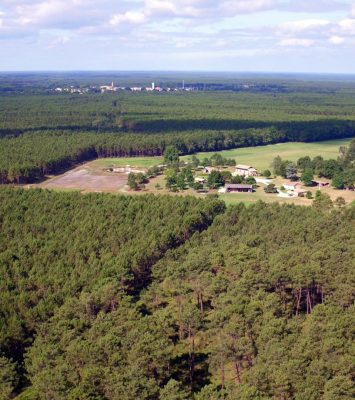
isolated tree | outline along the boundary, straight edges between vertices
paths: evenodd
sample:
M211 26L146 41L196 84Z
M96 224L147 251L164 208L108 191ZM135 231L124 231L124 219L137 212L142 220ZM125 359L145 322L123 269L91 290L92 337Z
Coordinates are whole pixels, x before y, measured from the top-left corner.
M292 180L290 181L294 181L298 180L297 172L297 168L296 164L292 163L288 163L285 168L285 176L286 178Z
M133 190L137 190L139 186L138 186L136 174L132 173L129 173L127 183L130 189Z
M282 160L280 156L276 156L278 157L275 157L272 163L272 167L275 175L280 176L282 175Z
M271 194L274 193L278 193L278 191L275 185L275 184L270 183L272 184L268 184L264 189L265 193Z
M169 189L170 189L177 184L177 174L175 170L173 169L168 169L165 174L166 183L166 187Z
M302 183L306 186L312 186L313 184L313 180L314 178L312 169L308 168L306 168L303 173L300 179L301 179Z
M165 149L164 156L164 163L168 165L178 165L179 163L179 153L178 149L174 146L169 146Z
M269 178L271 175L271 171L268 169L267 169L263 171L262 174L264 177Z

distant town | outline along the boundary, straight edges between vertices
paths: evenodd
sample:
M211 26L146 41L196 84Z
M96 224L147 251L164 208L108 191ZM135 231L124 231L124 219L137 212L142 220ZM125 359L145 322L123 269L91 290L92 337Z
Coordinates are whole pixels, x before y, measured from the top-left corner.
M133 87L125 86L116 86L112 81L111 85L80 87L71 86L69 87L58 87L54 89L55 92L62 93L64 92L84 94L92 92L99 92L103 93L110 92L126 91L139 92L167 92L190 91L195 91L199 90L199 86L185 86L185 83L183 82L181 87L164 87L156 86L153 81L150 86L131 86Z
M265 85L245 84L240 84L231 86L222 84L206 84L202 83L188 84L185 85L185 80L181 84L174 87L156 85L153 81L149 86L116 86L113 81L110 85L94 86L74 86L74 85L62 87L57 87L52 90L57 93L75 93L79 94L96 93L108 93L124 91L137 92L182 92L205 91L232 90L230 91L246 91L256 89L261 90L265 90ZM283 88L272 85L273 87L268 86L269 91L270 90L282 91Z

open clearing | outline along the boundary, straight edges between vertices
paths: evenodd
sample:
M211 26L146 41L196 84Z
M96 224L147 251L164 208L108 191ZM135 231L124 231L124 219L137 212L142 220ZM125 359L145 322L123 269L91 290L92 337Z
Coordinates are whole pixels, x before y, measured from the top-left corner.
M132 167L149 168L163 163L163 157L128 157L124 158L108 158L98 159L90 163L93 167L98 168L121 167L129 166Z
M177 193L171 193L165 187L165 177L161 176L151 179L144 190L135 192L126 189L127 173L119 173L107 172L108 168L127 166L146 169L163 163L163 157L136 157L134 158L108 158L95 160L77 167L59 176L53 177L40 184L31 186L60 190L79 190L85 192L96 192L127 193L136 195L147 193L205 197L205 194L199 194L195 191L190 189ZM258 147L242 148L218 152L227 158L234 158L238 163L252 165L260 171L269 169L273 158L279 155L284 159L296 162L298 158L308 155L312 157L320 155L326 159L339 157L339 147L348 145L351 139L312 143L288 143ZM253 203L259 200L267 202L293 203L300 205L311 205L313 201L305 198L282 198L264 192L264 185L260 184L254 193L227 193L218 195L228 204L233 204L241 202ZM329 194L333 201L341 195L348 203L355 200L355 193L348 191L340 191L329 188L321 188L322 191ZM280 187L286 180L278 178L272 181ZM198 158L210 157L214 152L197 154ZM311 191L314 197L318 187L306 188ZM192 156L185 156L181 158L188 161ZM229 167L229 171L233 171L234 167ZM217 193L217 191L210 191L210 193Z
M324 159L337 158L339 155L339 146L346 146L350 143L351 139L341 139L343 140L326 141L322 142L304 143L297 142L293 143L286 143L264 146L241 148L217 152L219 154L226 158L234 158L238 164L242 164L251 165L256 168L261 172L266 169L270 169L270 166L274 158L279 155L283 159L292 161L296 161L301 157L309 155L312 158L321 155ZM205 152L203 153L197 153L196 156L200 159L207 157L209 157L216 152ZM191 155L182 157L183 159L187 160L191 159Z
M107 173L102 170L95 168L90 163L80 166L57 177L48 180L38 185L32 185L35 186L50 189L80 190L86 192L116 192L124 188L127 181L127 174L123 173Z

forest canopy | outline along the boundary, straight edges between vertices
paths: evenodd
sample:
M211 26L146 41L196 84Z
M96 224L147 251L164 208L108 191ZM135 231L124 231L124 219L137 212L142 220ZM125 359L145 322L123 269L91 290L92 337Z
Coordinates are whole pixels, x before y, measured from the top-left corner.
M354 207L329 211L323 209L259 203L248 208L242 205L225 209L224 203L211 198L202 201L191 197L85 195L34 190L0 189L0 266L1 270L0 311L0 361L3 372L0 376L0 392L11 394L24 390L30 400L75 399L218 399L279 399L342 400L352 398L354 299L353 261L355 254Z

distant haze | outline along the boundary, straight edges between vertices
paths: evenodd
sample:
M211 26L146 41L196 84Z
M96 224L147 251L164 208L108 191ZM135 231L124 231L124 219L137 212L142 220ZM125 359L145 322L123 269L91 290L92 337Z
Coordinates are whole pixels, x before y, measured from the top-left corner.
M355 0L149 0L0 0L0 71L85 71L92 70L131 71L144 70L165 71L169 70L210 71L291 72L355 74Z

